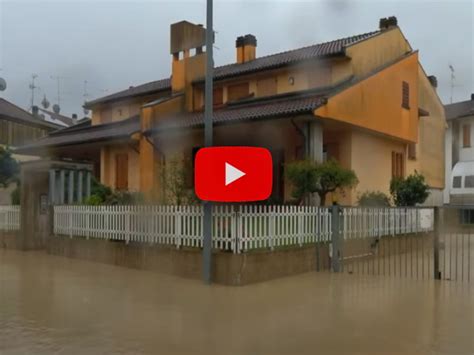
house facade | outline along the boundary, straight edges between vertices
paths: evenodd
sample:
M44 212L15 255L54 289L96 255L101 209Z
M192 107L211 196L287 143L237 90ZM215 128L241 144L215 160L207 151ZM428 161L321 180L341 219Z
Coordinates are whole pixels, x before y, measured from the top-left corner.
M380 20L380 28L376 31L262 57L257 56L257 40L252 34L236 38L236 63L214 68L214 145L244 145L266 147L271 151L274 163L274 188L271 199L276 202L291 199L291 188L284 176L285 164L306 157L320 162L333 157L345 167L354 170L360 181L357 187L333 198L344 204L355 204L360 194L366 191L381 191L387 193L392 176L405 176L417 171L425 176L431 189L429 204L441 204L445 180L444 157L445 116L443 106L436 92L436 79L426 75L418 59L418 52L411 47L398 26L395 18ZM192 171L194 154L203 144L204 81L206 53L203 47L205 28L184 21L171 25L170 39L171 77L137 86L87 103L86 107L92 110L92 120L61 130L22 149L26 152L33 151L43 155L92 161L96 165L95 174L104 183L114 188L143 192L151 198L160 199L164 193L161 173L171 161L178 160Z
M446 169L446 188L444 192L444 203L453 205L470 206L474 206L474 141L471 140L474 138L474 94L472 94L470 100L450 104L445 106L446 112L447 127L446 134Z
M51 132L60 128L61 126L45 121L33 115L14 104L0 97L0 145L3 147L15 148L26 144L30 144L34 141L42 137L46 136ZM7 188L0 188L0 205L11 203L10 195L15 186L11 185ZM19 154L13 154L13 157L20 162L36 159L34 154L27 155Z

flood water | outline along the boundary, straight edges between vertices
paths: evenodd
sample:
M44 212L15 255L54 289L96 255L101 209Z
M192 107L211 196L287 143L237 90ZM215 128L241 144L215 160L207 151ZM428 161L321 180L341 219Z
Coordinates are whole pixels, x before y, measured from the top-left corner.
M181 279L154 273L48 255L41 252L21 252L0 249L0 354L307 354L474 354L474 285L447 281L417 280L391 277L320 273L312 273L244 287L205 286L198 281Z

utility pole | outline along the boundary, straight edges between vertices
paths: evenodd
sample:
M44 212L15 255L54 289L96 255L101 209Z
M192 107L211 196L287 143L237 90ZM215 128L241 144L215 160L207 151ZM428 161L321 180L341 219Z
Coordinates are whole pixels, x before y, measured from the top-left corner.
M38 77L38 75L36 74L32 74L31 77L32 79L30 84L29 87L31 91L31 103L30 107L31 111L34 105L34 101L35 91L38 87L35 85L35 81Z
M213 0L207 0L206 25L206 56L205 95L204 131L204 139L205 147L211 147L213 144L213 68L213 44L214 40L213 23ZM212 203L209 201L203 201L203 208L204 212L203 221L203 253L202 257L203 263L203 271L202 275L204 283L209 284L212 282L211 277L212 239Z

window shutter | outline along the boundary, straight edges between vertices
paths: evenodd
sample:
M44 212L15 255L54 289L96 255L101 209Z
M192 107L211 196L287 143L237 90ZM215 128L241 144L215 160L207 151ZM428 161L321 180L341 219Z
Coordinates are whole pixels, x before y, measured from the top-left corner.
M128 154L124 153L120 154L117 154L115 157L116 161L115 162L116 177L115 175L116 183L116 189L120 190L124 190L128 189Z
M408 158L414 160L417 158L416 145L417 147L416 143L410 143L408 146Z
M403 81L402 84L402 107L406 109L408 109L410 108L409 103L409 86L408 82Z
M223 104L223 88L221 87L219 88L215 88L213 91L213 104L214 106L218 106Z
M238 100L243 98L249 96L249 83L247 82L245 83L230 85L228 88L228 101L230 102Z
M463 147L466 148L471 146L471 129L470 124L464 124L463 127Z

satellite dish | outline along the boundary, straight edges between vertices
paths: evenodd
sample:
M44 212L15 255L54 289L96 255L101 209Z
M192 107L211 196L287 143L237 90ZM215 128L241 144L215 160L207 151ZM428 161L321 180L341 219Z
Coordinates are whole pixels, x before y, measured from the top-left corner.
M58 104L54 104L52 108L54 113L59 114L60 112L60 106Z
M47 99L45 95L41 103L44 109L48 109L50 105L50 103Z
M5 91L7 87L7 83L6 83L5 79L4 79L0 77L0 91Z
M84 109L83 111L86 116L89 114L89 110L85 108Z

